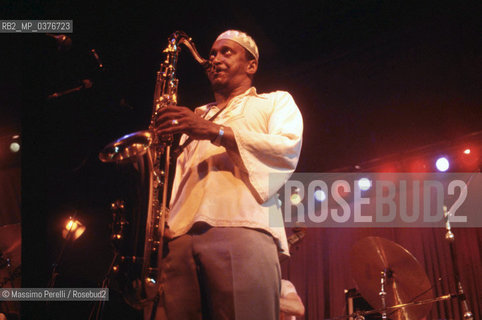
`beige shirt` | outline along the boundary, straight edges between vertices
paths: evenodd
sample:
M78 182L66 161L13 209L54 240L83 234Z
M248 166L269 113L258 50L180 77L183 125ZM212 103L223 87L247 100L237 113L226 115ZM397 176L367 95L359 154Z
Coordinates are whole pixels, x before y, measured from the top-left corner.
M280 205L277 192L285 183L296 168L301 150L303 125L301 113L289 93L281 91L258 95L253 87L244 93L232 99L223 111L217 117L213 122L231 127L240 153L228 152L223 146L216 146L208 140L194 140L184 150L178 158L172 193L168 223L174 237L187 233L194 223L202 221L216 227L244 227L262 229L268 232L276 239L281 252L289 254ZM195 112L206 119L210 118L220 110L213 104L197 108ZM188 138L184 135L181 139L181 143Z

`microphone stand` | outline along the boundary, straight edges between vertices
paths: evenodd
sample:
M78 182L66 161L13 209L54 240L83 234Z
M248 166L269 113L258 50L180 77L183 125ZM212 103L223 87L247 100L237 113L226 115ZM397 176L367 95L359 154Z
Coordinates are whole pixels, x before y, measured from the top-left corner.
M469 309L468 303L465 295L463 289L458 268L454 243L455 241L455 236L451 230L450 219L451 213L447 211L447 207L445 205L443 208L444 212L444 216L446 219L446 227L447 233L446 231L445 238L449 244L450 254L452 262L454 272L454 276L456 287L458 300L462 308L463 315L462 316L464 320L474 320L472 312Z
M63 242L61 250L52 266L51 276L48 283L47 288L54 288L57 277L60 273L56 270L62 261L65 249L67 249L66 248L70 241L71 243L72 228L69 228L67 231L66 237ZM77 215L77 211L75 211L75 212L72 219L76 219ZM48 300L47 303L48 305Z
M82 85L69 89L60 92L56 92L51 94L47 97L47 99L51 99L58 98L62 96L66 95L86 89L92 88L93 84L93 82L89 79L86 79L82 80Z
M100 320L102 317L104 309L105 301L103 300L94 304L94 305L91 310L91 312L88 319L91 320ZM113 258L107 272L104 277L103 281L102 282L102 288L104 289L109 288L110 280L111 277L114 270L114 265L117 260L118 256L117 250L114 254Z

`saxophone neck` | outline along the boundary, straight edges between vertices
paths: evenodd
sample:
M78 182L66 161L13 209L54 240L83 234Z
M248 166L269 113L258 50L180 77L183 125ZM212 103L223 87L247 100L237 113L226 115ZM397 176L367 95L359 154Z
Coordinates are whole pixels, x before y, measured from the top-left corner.
M177 51L180 44L182 44L187 47L194 58L194 59L206 69L210 69L211 63L209 60L205 59L199 54L191 37L188 36L185 32L181 31L177 31L175 32L174 32L170 39L170 44L172 44L172 48L176 48Z

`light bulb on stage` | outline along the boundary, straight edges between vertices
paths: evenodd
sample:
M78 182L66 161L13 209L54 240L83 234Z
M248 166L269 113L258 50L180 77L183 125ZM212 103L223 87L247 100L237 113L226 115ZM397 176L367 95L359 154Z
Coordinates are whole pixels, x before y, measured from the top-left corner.
M440 172L444 172L448 170L450 166L448 159L444 157L440 157L442 158L437 159L436 163L436 167Z
M20 136L18 135L13 135L10 143L9 148L11 152L16 153L20 151L20 144L19 140Z
M322 190L319 189L314 192L314 196L315 200L319 202L324 202L322 201L326 200L326 193Z
M18 152L20 149L20 144L17 142L12 142L10 145L10 151L14 153Z
M80 221L70 217L68 221L66 223L64 228L62 232L62 235L64 239L71 239L75 241L76 240L83 234L86 228L85 227Z
M302 200L300 194L299 195L299 190L297 187L291 195L290 198L291 204L295 206L299 204Z
M358 185L360 189L360 190L365 191L369 190L371 188L372 182L367 178L362 178L358 181Z

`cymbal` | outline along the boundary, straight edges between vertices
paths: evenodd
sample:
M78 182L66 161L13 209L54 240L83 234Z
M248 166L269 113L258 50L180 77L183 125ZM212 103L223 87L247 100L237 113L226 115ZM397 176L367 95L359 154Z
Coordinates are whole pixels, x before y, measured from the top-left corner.
M423 268L412 254L406 249L392 241L378 237L366 237L357 242L351 249L351 266L353 278L362 297L375 309L382 309L382 303L379 294L381 290L381 274L384 270L387 274L387 280L385 285L386 299L386 308L411 302L433 298L432 286ZM416 320L425 317L431 309L432 303L422 305L411 305L397 309L387 311L387 318L394 320Z

